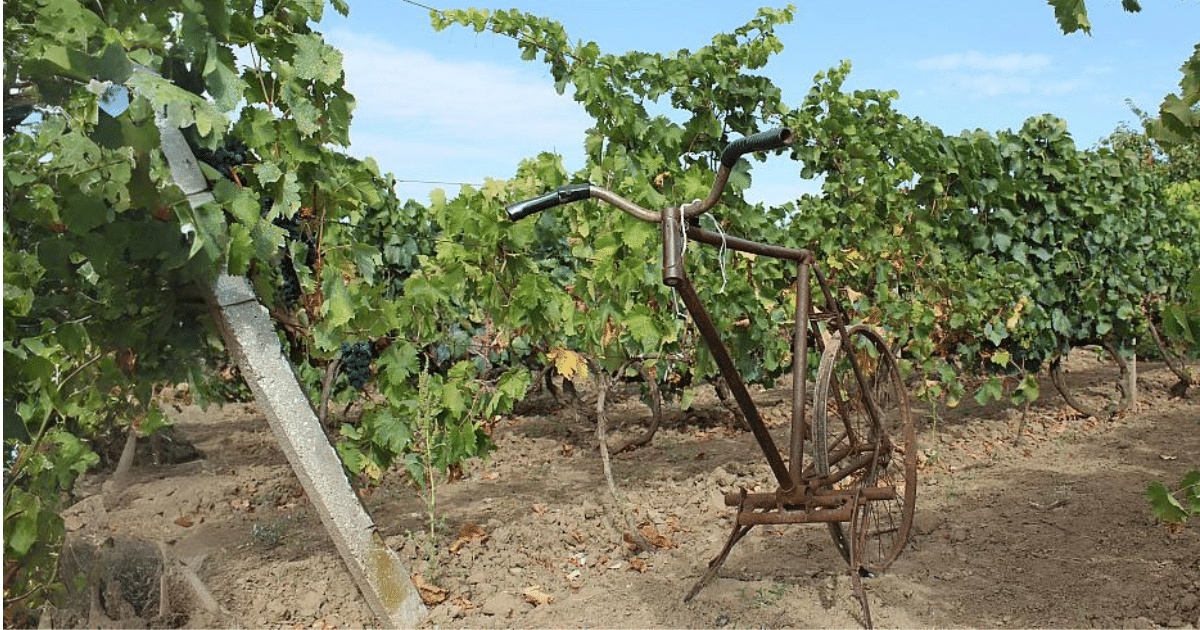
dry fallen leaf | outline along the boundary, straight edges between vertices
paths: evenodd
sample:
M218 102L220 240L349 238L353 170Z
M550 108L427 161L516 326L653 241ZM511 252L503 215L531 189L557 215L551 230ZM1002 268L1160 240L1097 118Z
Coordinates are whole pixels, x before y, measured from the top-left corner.
M640 573L644 573L647 569L647 565L645 561L640 558L635 557L630 559L629 564L629 570L636 571Z
M462 547L472 542L477 542L484 543L491 537L476 523L469 522L464 524L460 530L458 538L449 548L449 552L457 554Z
M546 507L541 504L534 504L531 509L536 514L540 516L546 514Z
M659 549L668 549L678 547L677 543L659 532L653 523L646 521L639 526L640 533L653 545Z
M542 591L540 585L533 585L523 590L524 599L535 606L540 606L549 604L553 602L553 597Z
M435 606L445 601L449 596L449 591L426 582L421 574L412 574L412 582L417 588L420 596L423 602L426 606Z
M192 527L193 523L192 519L186 515L182 515L174 520L174 523L182 527Z

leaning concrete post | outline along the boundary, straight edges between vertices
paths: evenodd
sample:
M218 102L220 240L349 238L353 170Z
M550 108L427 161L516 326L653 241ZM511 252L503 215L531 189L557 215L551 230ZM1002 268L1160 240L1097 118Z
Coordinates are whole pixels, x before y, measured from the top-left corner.
M371 608L381 623L388 627L415 627L425 610L407 571L393 551L387 547L350 485L335 451L326 437L308 399L297 381L291 365L283 355L273 323L266 309L259 303L247 277L222 275L216 282L214 297L226 342L287 457Z
M358 586L382 627L415 628L426 611L403 563L385 543L349 483L338 456L322 430L318 419L281 348L272 320L246 277L221 274L208 294L210 306L225 341L291 465ZM212 200L207 183L180 131L159 118L162 148L175 180L194 207Z

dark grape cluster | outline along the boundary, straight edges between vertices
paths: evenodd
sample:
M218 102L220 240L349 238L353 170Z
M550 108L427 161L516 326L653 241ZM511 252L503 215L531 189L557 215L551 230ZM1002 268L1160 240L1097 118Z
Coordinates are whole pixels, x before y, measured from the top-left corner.
M372 349L370 343L365 341L357 342L341 342L340 353L341 370L346 376L349 384L356 389L362 389L370 378L371 372Z
M286 232L285 237L287 241L298 241L304 244L306 248L304 264L311 270L315 270L318 249L312 234L303 230L300 219L294 216L285 218L281 216L274 219L272 223ZM289 249L286 244L282 249L282 259L278 268L279 272L280 294L287 306L294 306L298 301L301 294L299 278ZM273 197L266 195L260 195L260 211L262 216L266 217L274 204Z
M223 176L231 180L235 180L231 168L246 163L248 154L248 147L241 140L231 137L227 137L223 146L219 147L215 150L204 147L195 147L194 152L197 159L215 169Z
M279 267L279 278L280 296L283 300L285 305L291 307L298 303L301 294L300 281L290 256L285 255L282 260Z
M286 306L291 307L298 303L301 294L300 281L286 244L282 248L282 259L278 268L280 296ZM285 229L288 240L297 240L299 236L298 222L294 219L287 219L277 218L272 222L276 225ZM270 210L274 203L274 198L266 194L259 197L261 215L265 217Z
M273 220L273 224L283 229L287 232L287 239L291 241L298 241L302 243L307 247L305 255L305 266L313 270L315 266L318 252L315 240L312 234L303 230L299 218L294 217L279 217Z

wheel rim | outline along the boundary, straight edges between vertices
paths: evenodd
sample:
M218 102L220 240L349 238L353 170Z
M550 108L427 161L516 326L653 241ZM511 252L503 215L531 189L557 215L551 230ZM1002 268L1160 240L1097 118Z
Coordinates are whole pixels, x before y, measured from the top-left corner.
M833 489L894 487L897 495L893 499L870 501L856 509L849 537L841 523L830 524L831 534L844 558L870 571L883 571L900 555L907 541L915 505L916 477L915 430L905 388L894 357L880 335L870 328L860 325L848 329L849 344L837 337L831 342L822 358L814 401L813 464L818 475L837 478ZM858 360L866 390L861 386L853 371L848 348L852 348ZM867 392L874 403L881 423L877 426L865 402Z

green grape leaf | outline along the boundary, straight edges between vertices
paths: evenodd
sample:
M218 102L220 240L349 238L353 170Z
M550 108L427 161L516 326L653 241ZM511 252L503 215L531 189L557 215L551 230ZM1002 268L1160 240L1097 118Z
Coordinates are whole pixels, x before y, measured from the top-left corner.
M139 94L153 104L155 111L165 111L168 124L182 129L194 124L198 133L205 138L215 130L223 130L228 127L228 119L214 106L203 98L177 86L162 77L150 72L134 72L126 83Z
M375 284L376 268L382 264L382 257L378 249L370 244L357 242L350 245L350 253L363 280L368 284Z
M227 271L228 275L245 275L249 269L254 250L254 240L250 233L250 229L241 223L234 223L229 226L229 236L226 253Z
M504 395L511 401L516 401L521 400L525 397L531 382L532 377L528 369L521 368L507 370L500 378L497 384L497 391Z
M1007 367L1011 362L1011 353L1006 350L996 351L990 358L990 361L994 364L1001 367Z
M374 441L391 453L399 453L410 447L413 442L414 436L410 425L387 410L383 410L376 415L372 423L374 430Z
M278 163L271 161L265 161L254 165L252 168L255 175L261 184L269 184L277 182L284 175Z
M213 98L218 108L222 111L232 111L242 99L247 85L236 70L236 61L231 53L223 47L219 47L216 40L210 39L203 74L207 91Z
M322 271L322 289L325 300L322 306L321 311L329 328L338 328L349 322L354 317L354 309L351 298L341 273L331 266L326 266Z
M317 80L329 85L337 83L342 74L342 53L333 47L324 42L319 35L298 33L292 35L292 42L296 47L296 56L293 62L297 78L305 80Z
M4 512L5 528L5 543L7 547L12 549L15 555L19 557L26 555L37 540L39 515L43 507L40 499L35 495L27 493L19 488L14 488L8 501L5 502Z
M680 396L679 406L681 411L689 411L697 398L697 392L695 387L689 387L684 389Z
M1172 494L1161 481L1154 481L1149 484L1143 494L1150 503L1152 512L1159 520L1168 523L1181 523L1187 519L1188 514L1183 505Z
M1187 508L1191 515L1200 515L1200 469L1192 469L1186 473L1181 481L1180 490L1188 503Z
M91 231L113 219L114 215L108 205L97 197L75 192L68 196L62 208L62 219L68 229L77 234L83 234Z

